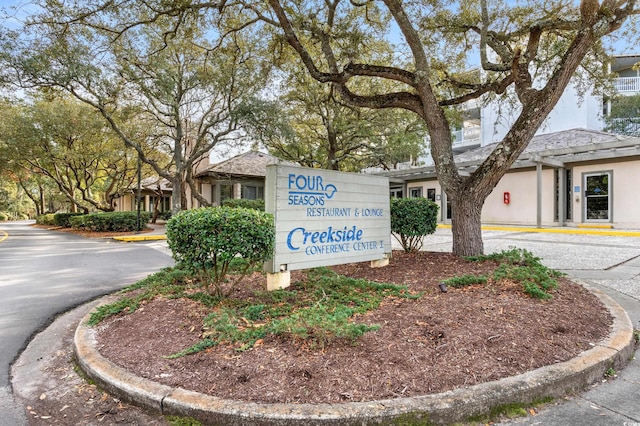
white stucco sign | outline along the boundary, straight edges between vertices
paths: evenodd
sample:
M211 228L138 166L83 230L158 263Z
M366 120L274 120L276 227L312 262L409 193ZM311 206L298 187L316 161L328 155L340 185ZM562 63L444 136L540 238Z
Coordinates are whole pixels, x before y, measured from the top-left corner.
M278 272L355 262L384 259L391 251L389 183L387 177L358 174L283 165L272 165L267 167L265 194L266 211L274 215L276 227L276 241L274 258L267 266L268 272Z

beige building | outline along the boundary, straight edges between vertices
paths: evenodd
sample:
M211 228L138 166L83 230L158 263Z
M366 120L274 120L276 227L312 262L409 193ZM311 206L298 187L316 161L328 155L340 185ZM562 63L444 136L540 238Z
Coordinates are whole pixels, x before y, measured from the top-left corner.
M211 164L206 160L199 162L195 172L195 179L198 189L204 198L214 206L219 206L226 198L264 199L264 185L267 165L284 161L270 155L256 151L249 151L216 164ZM142 180L141 187L141 210L152 212L157 201L160 212L170 212L172 207L171 201L172 189L171 184L164 179L152 178ZM116 211L132 211L136 210L137 189L135 188L116 201ZM201 205L186 186L186 208L195 208Z
M597 226L621 228L640 228L640 138L622 136L590 130L575 129L536 136L509 171L501 180L485 202L482 212L482 223L543 226ZM451 217L450 205L437 179L434 166L427 166L379 173L390 178L391 196L427 197L440 205L440 222L447 223ZM458 154L455 159L461 173L471 173L494 148L495 143Z

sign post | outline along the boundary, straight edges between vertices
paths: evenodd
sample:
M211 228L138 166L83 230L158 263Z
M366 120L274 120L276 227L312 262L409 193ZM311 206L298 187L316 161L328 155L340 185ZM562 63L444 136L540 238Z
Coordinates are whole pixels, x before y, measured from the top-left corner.
M391 253L390 206L388 177L384 177L283 165L269 165L267 169L265 192L265 210L274 215L276 230L275 255L266 265L269 290L290 286L288 271L356 262L371 261L372 267L386 266Z

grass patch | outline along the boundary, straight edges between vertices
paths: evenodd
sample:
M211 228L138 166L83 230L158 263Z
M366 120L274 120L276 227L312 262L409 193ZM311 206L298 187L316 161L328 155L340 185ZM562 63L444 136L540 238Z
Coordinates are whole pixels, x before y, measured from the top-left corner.
M491 408L491 410L487 414L476 416L469 418L467 424L488 424L497 421L502 418L506 418L510 419L527 416L533 409L549 403L555 400L551 397L542 397L536 399L530 403L512 403L499 405Z
M195 419L190 417L168 416L165 417L165 418L171 426L202 426L202 423Z

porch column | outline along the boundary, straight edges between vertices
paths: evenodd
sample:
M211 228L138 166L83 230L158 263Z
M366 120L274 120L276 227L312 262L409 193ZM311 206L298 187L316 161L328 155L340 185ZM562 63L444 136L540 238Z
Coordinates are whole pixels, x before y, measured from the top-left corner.
M563 167L557 169L558 175L559 173L558 180L559 185L558 192L559 190L558 199L558 219L560 227L564 227L566 224L567 210L566 212L567 202L567 192L566 169Z
M537 161L536 166L536 170L537 192L537 219L536 224L537 228L541 228L542 216L542 163Z

